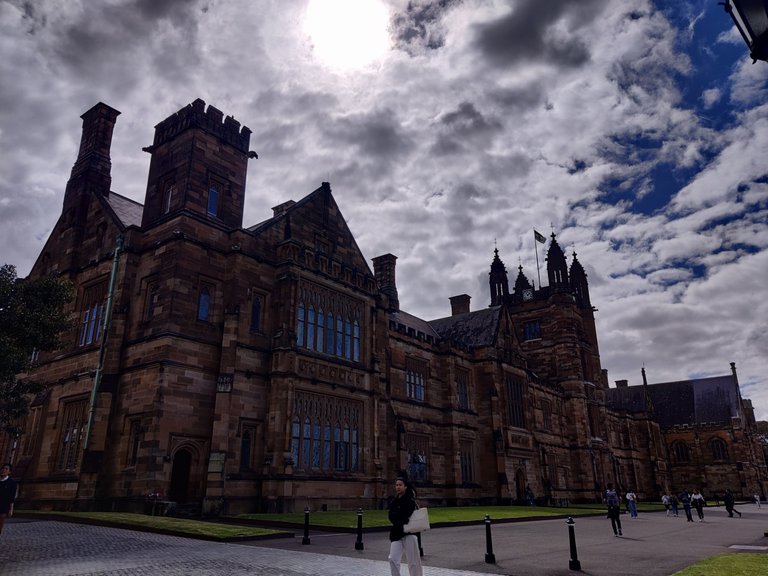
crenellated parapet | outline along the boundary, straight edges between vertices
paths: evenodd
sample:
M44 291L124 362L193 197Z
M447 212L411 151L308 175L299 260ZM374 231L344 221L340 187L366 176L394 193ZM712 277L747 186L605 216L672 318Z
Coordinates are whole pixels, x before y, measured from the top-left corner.
M243 153L248 155L251 130L247 127L242 125L231 116L224 117L223 113L212 105L207 106L201 98L196 100L156 125L153 145L148 152L171 140L187 129L198 128L210 133Z

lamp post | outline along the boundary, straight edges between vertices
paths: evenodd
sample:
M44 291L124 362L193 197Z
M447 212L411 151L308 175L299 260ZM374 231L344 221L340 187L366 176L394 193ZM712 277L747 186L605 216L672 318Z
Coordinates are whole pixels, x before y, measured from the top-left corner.
M768 0L725 0L722 4L734 21L738 30L749 48L753 63L759 60L768 61Z

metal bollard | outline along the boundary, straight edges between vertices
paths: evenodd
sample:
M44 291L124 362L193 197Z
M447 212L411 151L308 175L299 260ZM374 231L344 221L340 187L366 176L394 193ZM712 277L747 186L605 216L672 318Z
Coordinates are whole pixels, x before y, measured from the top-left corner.
M420 555L423 559L424 553L424 551L422 545L422 538L421 540L422 533L420 532L416 534L417 538L417 542Z
M569 535L570 553L569 570L579 571L581 570L581 566L577 556L577 553L575 537L575 523L572 517L568 517L567 523L568 527Z
M364 546L362 533L363 525L363 512L360 507L357 514L357 539L355 545L355 550L364 550Z
M309 518L310 510L308 506L304 510L304 533L302 541L302 545L310 545L309 528Z
M495 563L496 561L495 556L493 552L491 530L491 521L490 516L486 514L484 520L486 531L486 548L485 563Z

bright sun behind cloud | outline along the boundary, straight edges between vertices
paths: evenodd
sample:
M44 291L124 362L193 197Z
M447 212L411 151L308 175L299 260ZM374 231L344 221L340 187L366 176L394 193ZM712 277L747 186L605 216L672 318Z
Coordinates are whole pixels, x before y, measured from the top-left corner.
M388 32L389 15L387 8L381 0L310 0L305 17L304 28L311 39L315 56L326 65L338 69L349 70L366 66L381 58L389 48L390 43Z

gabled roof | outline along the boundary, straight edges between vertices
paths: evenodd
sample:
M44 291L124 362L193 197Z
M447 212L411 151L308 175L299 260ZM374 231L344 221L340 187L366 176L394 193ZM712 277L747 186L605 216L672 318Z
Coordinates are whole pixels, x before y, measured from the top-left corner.
M128 198L112 192L110 192L106 202L120 221L124 227L133 226L140 226L142 221L143 211L143 205Z
M494 306L488 308L467 313L459 314L444 318L430 321L429 324L441 338L456 342L471 348L491 346L495 344L501 318L502 306Z
M732 375L653 384L648 385L648 391L654 410L654 419L663 427L712 423L726 423L740 414L738 389ZM633 411L643 411L646 407L645 394L643 385L608 389L606 401L609 408Z

